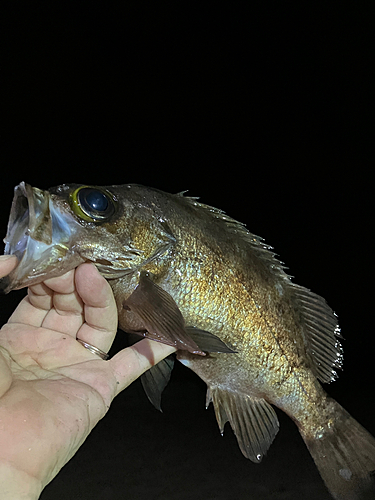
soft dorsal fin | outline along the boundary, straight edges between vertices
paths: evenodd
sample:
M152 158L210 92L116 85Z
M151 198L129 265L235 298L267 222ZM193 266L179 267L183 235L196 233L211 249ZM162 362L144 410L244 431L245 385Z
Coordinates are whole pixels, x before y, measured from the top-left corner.
M240 448L245 457L256 463L260 462L277 434L279 427L278 419L272 406L263 399L240 393L231 391L217 387L210 387L207 393L207 406L212 400L214 407L216 417L221 433L223 433L225 424L228 420L235 434Z
M340 334L337 318L335 314L322 297L301 286L290 283L294 293L293 297L301 315L305 345L312 361L312 368L315 376L323 382L333 382L337 377L336 368L342 368L343 360L343 350L338 338Z

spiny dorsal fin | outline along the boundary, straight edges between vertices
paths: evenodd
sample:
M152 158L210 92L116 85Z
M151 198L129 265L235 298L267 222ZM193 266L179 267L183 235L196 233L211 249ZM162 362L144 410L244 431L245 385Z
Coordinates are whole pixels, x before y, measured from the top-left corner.
M272 274L283 279L290 279L290 276L283 270L287 268L283 264L276 256L277 254L273 252L273 247L264 243L264 239L261 237L249 232L244 224L226 215L224 211L208 205L198 202L198 197L191 197L183 196L184 191L178 195L183 197L189 204L210 214L215 219L223 223L223 228L234 236L235 236L251 247L252 252L267 266Z
M337 337L340 336L340 330L338 324L337 317L322 297L301 286L290 283L294 293L293 297L300 312L303 325L304 340L311 358L313 362L312 367L315 376L323 382L333 382L337 377L336 369L342 368L343 360L343 349Z
M312 369L316 377L323 382L333 382L337 377L336 369L342 368L343 360L343 349L337 338L340 332L336 315L323 298L303 287L292 283L283 263L277 259L272 247L264 243L263 238L250 233L243 224L228 216L222 211L213 207L198 202L196 198L184 197L191 205L210 213L212 217L223 222L227 230L241 239L251 247L251 251L267 266L270 272L278 279L283 280L291 291L297 307L301 314L302 318L304 340L311 362Z
M260 462L277 434L279 427L278 419L274 410L263 398L258 398L245 394L229 391L218 387L208 388L207 402L213 401L216 417L222 434L225 424L228 420L235 434L240 448L245 457L256 463Z

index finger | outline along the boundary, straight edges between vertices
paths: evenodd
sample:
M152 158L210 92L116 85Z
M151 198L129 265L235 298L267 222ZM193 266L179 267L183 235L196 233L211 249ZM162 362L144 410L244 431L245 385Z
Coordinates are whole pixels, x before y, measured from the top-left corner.
M28 290L28 294L20 303L8 321L11 323L21 323L38 327L42 326L51 329L75 336L82 323L82 305L80 300L75 292L74 281L74 269L59 277L48 279L41 283L30 286Z

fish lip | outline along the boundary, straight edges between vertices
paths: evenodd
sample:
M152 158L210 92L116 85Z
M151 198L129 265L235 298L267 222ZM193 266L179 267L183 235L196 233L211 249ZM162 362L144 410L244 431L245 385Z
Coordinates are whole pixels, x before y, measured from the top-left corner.
M14 188L14 195L11 208L8 224L6 237L4 239L5 246L4 255L15 255L20 262L26 250L29 235L30 209L33 204L32 192L30 192L31 186L27 185L23 182L22 182Z
M6 277L1 280L0 289L5 293L43 280L49 272L48 262L53 261L56 271L53 275L62 274L70 269L63 267L64 256L70 251L68 246L71 234L70 217L54 206L50 193L21 182L14 190L14 195L11 208L6 236L4 240L5 244L4 255L15 255L19 261L18 266ZM60 264L56 268L56 262Z

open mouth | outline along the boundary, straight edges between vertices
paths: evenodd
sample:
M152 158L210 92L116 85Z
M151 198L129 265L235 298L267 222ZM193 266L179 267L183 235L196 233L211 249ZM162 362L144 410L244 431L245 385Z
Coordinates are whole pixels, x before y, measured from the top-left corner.
M29 237L28 234L29 212L27 203L25 203L26 199L19 197L20 203L17 204L17 212L20 213L21 209L21 204L24 205L23 210L23 214L15 217L13 221L9 221L8 232L5 240L4 240L6 244L4 253L6 254L15 255L20 261L26 249L27 243ZM17 220L17 223L14 222Z
M45 251L49 249L52 243L52 219L50 213L50 198L49 193L32 187L22 182L15 189L9 221L7 234L5 238L5 254L15 255L21 261L26 253L31 253L35 260L39 259Z
M62 262L69 251L69 244L71 233L71 216L62 212L55 207L49 192L40 190L22 182L15 189L5 242L5 254L15 255L19 261L17 268L0 284L4 292L23 287L41 280L40 278L45 277L52 267L54 268L53 275L62 274Z
M29 207L32 200L32 194L25 184L21 182L15 189L8 226L7 234L4 240L5 244L5 254L15 255L20 260L21 260L26 250L29 237L29 228L30 212Z

